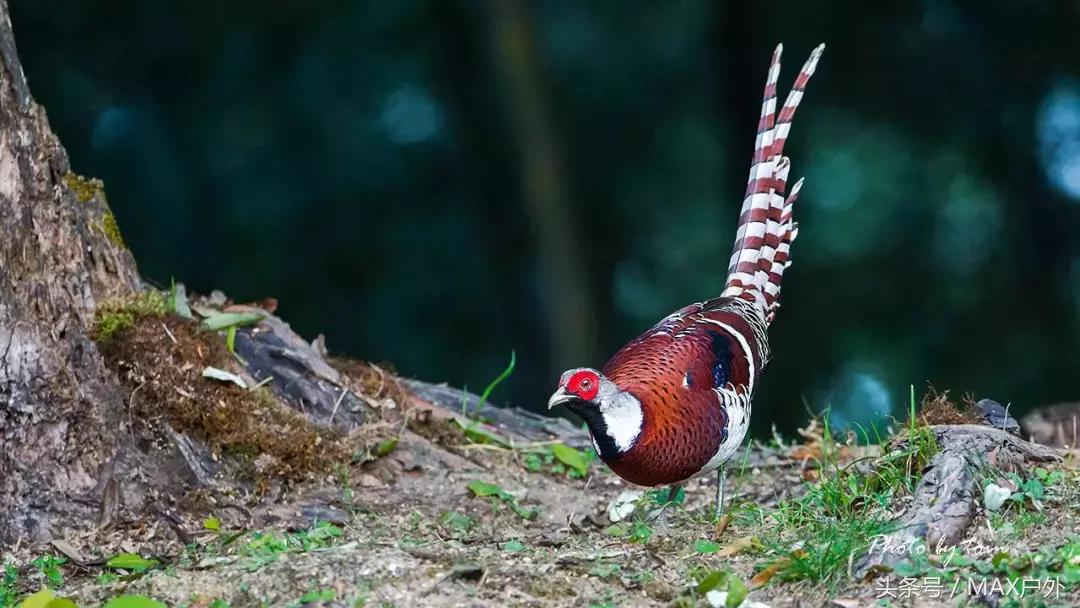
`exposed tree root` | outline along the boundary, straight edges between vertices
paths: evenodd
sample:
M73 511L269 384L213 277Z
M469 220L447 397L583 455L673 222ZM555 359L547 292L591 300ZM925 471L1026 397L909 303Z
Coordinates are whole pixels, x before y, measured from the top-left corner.
M955 546L961 539L974 518L980 503L980 470L989 468L1004 471L1018 471L1031 464L1058 461L1061 457L1058 451L1044 446L1028 442L998 428L969 424L945 424L931 427L940 449L925 469L916 489L912 502L901 516L897 518L898 528L879 542L872 545L871 552L861 558L855 569L858 576L872 575L883 566L890 566L909 557L906 552L880 550L884 547L910 547L922 540L931 553L937 548Z

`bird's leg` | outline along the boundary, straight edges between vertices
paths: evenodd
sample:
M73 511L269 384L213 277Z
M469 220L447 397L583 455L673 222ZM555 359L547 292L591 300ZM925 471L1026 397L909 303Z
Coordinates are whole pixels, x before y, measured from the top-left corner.
M722 465L717 471L716 494L716 500L714 510L714 518L719 519L723 509L726 475L726 467Z
M668 494L666 500L666 504L671 504L675 502L678 497L678 494L682 486L678 485L671 485L668 489Z
M661 505L659 510L646 520L652 522L659 518L670 505L674 504L677 495L682 486L678 485L672 485L667 489L669 490L666 498Z

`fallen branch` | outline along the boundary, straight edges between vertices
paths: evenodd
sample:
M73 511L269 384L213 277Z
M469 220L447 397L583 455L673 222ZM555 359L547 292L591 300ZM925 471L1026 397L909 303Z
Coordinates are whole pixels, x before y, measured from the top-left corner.
M482 402L478 396L443 384L436 385L409 379L401 379L402 384L422 401L438 406L451 412L461 412L464 403L465 410L473 414L476 418L484 421L501 433L524 444L555 439L578 449L587 449L591 447L591 442L588 432L575 426L565 419L548 417L515 407L500 408Z

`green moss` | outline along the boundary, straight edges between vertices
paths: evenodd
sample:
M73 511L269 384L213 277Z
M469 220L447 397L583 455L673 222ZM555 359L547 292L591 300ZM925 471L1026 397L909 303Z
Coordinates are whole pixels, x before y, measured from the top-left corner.
M92 336L99 341L103 341L111 339L115 334L122 330L132 327L135 319L134 315L129 312L123 311L115 312L100 312L97 316L95 329Z
M107 300L99 304L95 312L95 324L91 334L94 339L100 342L112 339L118 332L133 327L136 319L149 316L160 317L165 315L167 311L165 296L160 291L152 290L131 295L126 297Z
M114 215L110 211L106 211L102 217L101 221L97 226L104 236L114 245L122 249L126 249L126 245L123 239Z
M199 371L209 366L228 370L234 360L217 333L201 330L197 322L172 315L156 316L164 312L164 300L160 292L150 292L105 305L99 312L99 337L108 333L106 323L123 325L131 317L131 326L115 331L111 339L98 343L107 364L130 390L138 388L139 398L133 401L132 412L152 436L160 433L163 414L172 428L202 440L218 455L228 456L239 467L235 472L240 478L264 484L274 477L300 479L331 471L335 465L348 466L353 455L367 449L367 436L362 434L343 436L333 430L313 424L307 417L282 402L265 386L252 390L202 377Z
M102 180L91 178L86 178L73 172L69 172L64 175L62 179L64 183L80 203L87 203L99 194L104 200L104 186Z

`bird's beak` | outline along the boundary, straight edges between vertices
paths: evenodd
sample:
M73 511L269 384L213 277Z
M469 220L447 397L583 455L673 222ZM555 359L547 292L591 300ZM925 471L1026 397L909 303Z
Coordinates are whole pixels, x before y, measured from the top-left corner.
M555 406L568 401L573 397L567 393L563 387L559 387L555 393L550 398L548 402L548 409L550 410Z

